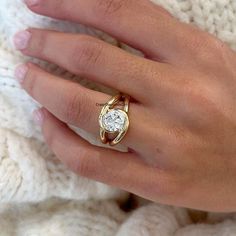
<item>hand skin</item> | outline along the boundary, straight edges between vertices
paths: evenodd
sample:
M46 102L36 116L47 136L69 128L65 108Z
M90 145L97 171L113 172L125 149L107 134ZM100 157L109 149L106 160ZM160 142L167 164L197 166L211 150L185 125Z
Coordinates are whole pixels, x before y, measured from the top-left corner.
M160 203L211 211L230 212L236 210L236 67L236 54L222 42L209 34L186 24L179 22L163 9L146 0L42 0L32 5L27 1L28 7L35 13L76 22L95 27L142 51L147 58L132 55L121 49L87 35L65 33L39 29L29 29L25 32L18 32L14 38L16 46L23 54L52 62L76 74L85 76L89 79L106 85L128 94L137 101L130 104L130 128L122 143L132 151L125 153L90 144L68 128L67 124L75 125L99 136L98 116L101 108L95 104L108 102L110 95L90 90L74 82L70 82L50 74L31 62L16 69L16 75L25 90L44 107L35 113L47 143L60 160L78 174L131 192L146 198Z

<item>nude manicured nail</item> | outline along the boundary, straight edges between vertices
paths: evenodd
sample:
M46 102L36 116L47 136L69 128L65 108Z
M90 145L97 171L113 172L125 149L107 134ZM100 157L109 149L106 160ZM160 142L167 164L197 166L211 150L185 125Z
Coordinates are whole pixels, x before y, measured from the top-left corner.
M28 71L28 66L24 64L20 64L22 65L17 66L15 70L15 78L21 83L23 82L25 78Z
M16 35L15 33L14 39L14 41L13 39L16 49L21 50L25 49L26 48L27 48L29 41L31 37L31 33L28 31L22 31L18 32Z
M24 1L28 6L32 6L36 5L41 1L39 0L24 0Z
M44 117L42 109L38 109L34 111L33 114L33 119L34 121L37 125L42 126L43 121Z

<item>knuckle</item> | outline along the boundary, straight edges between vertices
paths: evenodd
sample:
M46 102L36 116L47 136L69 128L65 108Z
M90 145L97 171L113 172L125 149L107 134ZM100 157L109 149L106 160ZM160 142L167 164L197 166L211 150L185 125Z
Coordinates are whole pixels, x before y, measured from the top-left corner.
M79 175L87 177L91 175L90 173L92 172L92 168L90 160L92 159L91 157L92 155L91 151L85 148L81 148L75 159L76 161L75 163L71 163L71 167L74 172L79 174Z
M205 39L205 43L201 49L201 55L200 53L201 58L205 61L206 60L210 62L212 61L216 62L216 59L220 59L216 56L219 56L219 53L221 53L220 45L220 41L214 39L210 37L206 38Z
M86 122L88 122L88 113L86 110L87 105L86 103L87 99L85 99L82 95L75 91L74 93L70 93L68 96L69 98L67 102L65 102L64 107L64 116L66 121L72 124L83 124Z
M211 87L212 89L210 94L207 83L209 82L204 83L201 81L193 81L187 85L182 91L183 97L185 98L184 101L185 107L189 109L183 110L181 117L184 122L185 130L185 136L179 141L185 141L189 138L192 131L194 134L202 132L209 130L214 127L215 121L221 117L221 112L219 106L217 102L215 102L216 98L217 89L213 83Z
M75 123L76 120L81 116L82 110L81 106L83 106L83 103L81 101L81 97L76 93L72 93L74 94L69 95L69 98L67 103L65 103L65 113L64 111L66 121L68 121L70 123Z
M37 85L36 84L38 80L38 73L37 73L31 69L29 69L29 72L28 70L27 75L23 82L23 84L22 84L26 91L33 97L34 97L36 88L37 88Z
M41 56L43 57L47 56L46 49L47 51L48 37L48 32L39 30L31 30L32 34L32 40L33 38L31 45L31 49L35 55Z
M213 102L212 102L210 97L206 90L205 92L203 87L202 86L201 91L190 94L189 95L189 101L195 111L203 112L205 113L216 112L217 110L216 104Z
M127 4L128 0L98 0L97 2L96 0L95 10L102 18L107 16L108 15L116 14L121 11L124 7L125 4Z
M218 59L219 60L223 59L223 55L226 50L226 45L220 40L212 35L207 34L209 33L203 32L195 36L191 44L192 50L195 54L196 57L201 61L208 64L211 63L216 63Z
M217 68L227 66L229 63L229 57L231 50L224 42L219 39L215 37L211 37L211 38L209 41L209 48L208 52L210 60L208 61L211 63Z
M73 68L72 70L77 73L86 71L90 70L93 66L97 64L100 59L103 49L103 47L101 43L94 39L91 39L91 37L85 36L80 36L79 42L78 43L75 47L70 58L70 62Z
M199 33L198 33L193 35L195 36L191 38L192 39L187 42L187 44L188 48L194 53L199 52L195 55L198 56L202 53L205 53L206 46L208 38L205 34L203 35Z
M214 103L212 102L212 98L210 93L209 95L208 82L209 81L204 82L195 80L189 80L188 82L185 80L183 80L181 84L183 89L182 88L182 93L185 98L185 102L193 109L201 111L207 110L214 106ZM212 86L212 91L215 91L215 88L213 83ZM198 75L201 76L201 74Z
M53 5L53 8L56 13L57 11L57 14L61 16L65 19L66 19L70 18L71 14L72 10L73 12L74 4L68 4L68 2L64 0L56 0Z

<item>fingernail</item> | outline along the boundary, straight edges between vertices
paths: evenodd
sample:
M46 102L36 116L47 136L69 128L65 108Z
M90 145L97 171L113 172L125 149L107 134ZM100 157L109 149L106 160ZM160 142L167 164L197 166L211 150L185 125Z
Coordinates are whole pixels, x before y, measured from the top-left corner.
M24 0L24 1L28 6L32 6L36 5L41 1L39 0Z
M22 65L17 66L15 70L15 78L21 83L23 82L25 78L28 71L28 66L24 64L20 64Z
M16 33L13 40L15 45L16 49L21 50L25 49L26 48L27 48L29 41L31 37L31 33L28 31L21 31L17 33Z
M42 126L43 121L44 117L42 109L41 108L36 110L33 112L33 119L36 124L40 126Z

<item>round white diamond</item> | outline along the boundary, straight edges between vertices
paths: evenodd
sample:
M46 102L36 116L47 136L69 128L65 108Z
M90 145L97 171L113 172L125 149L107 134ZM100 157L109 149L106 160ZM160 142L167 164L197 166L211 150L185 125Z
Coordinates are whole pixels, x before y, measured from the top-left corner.
M105 129L110 132L114 132L123 130L124 127L126 122L126 113L123 111L118 109L114 109L106 113L102 118L102 123Z

